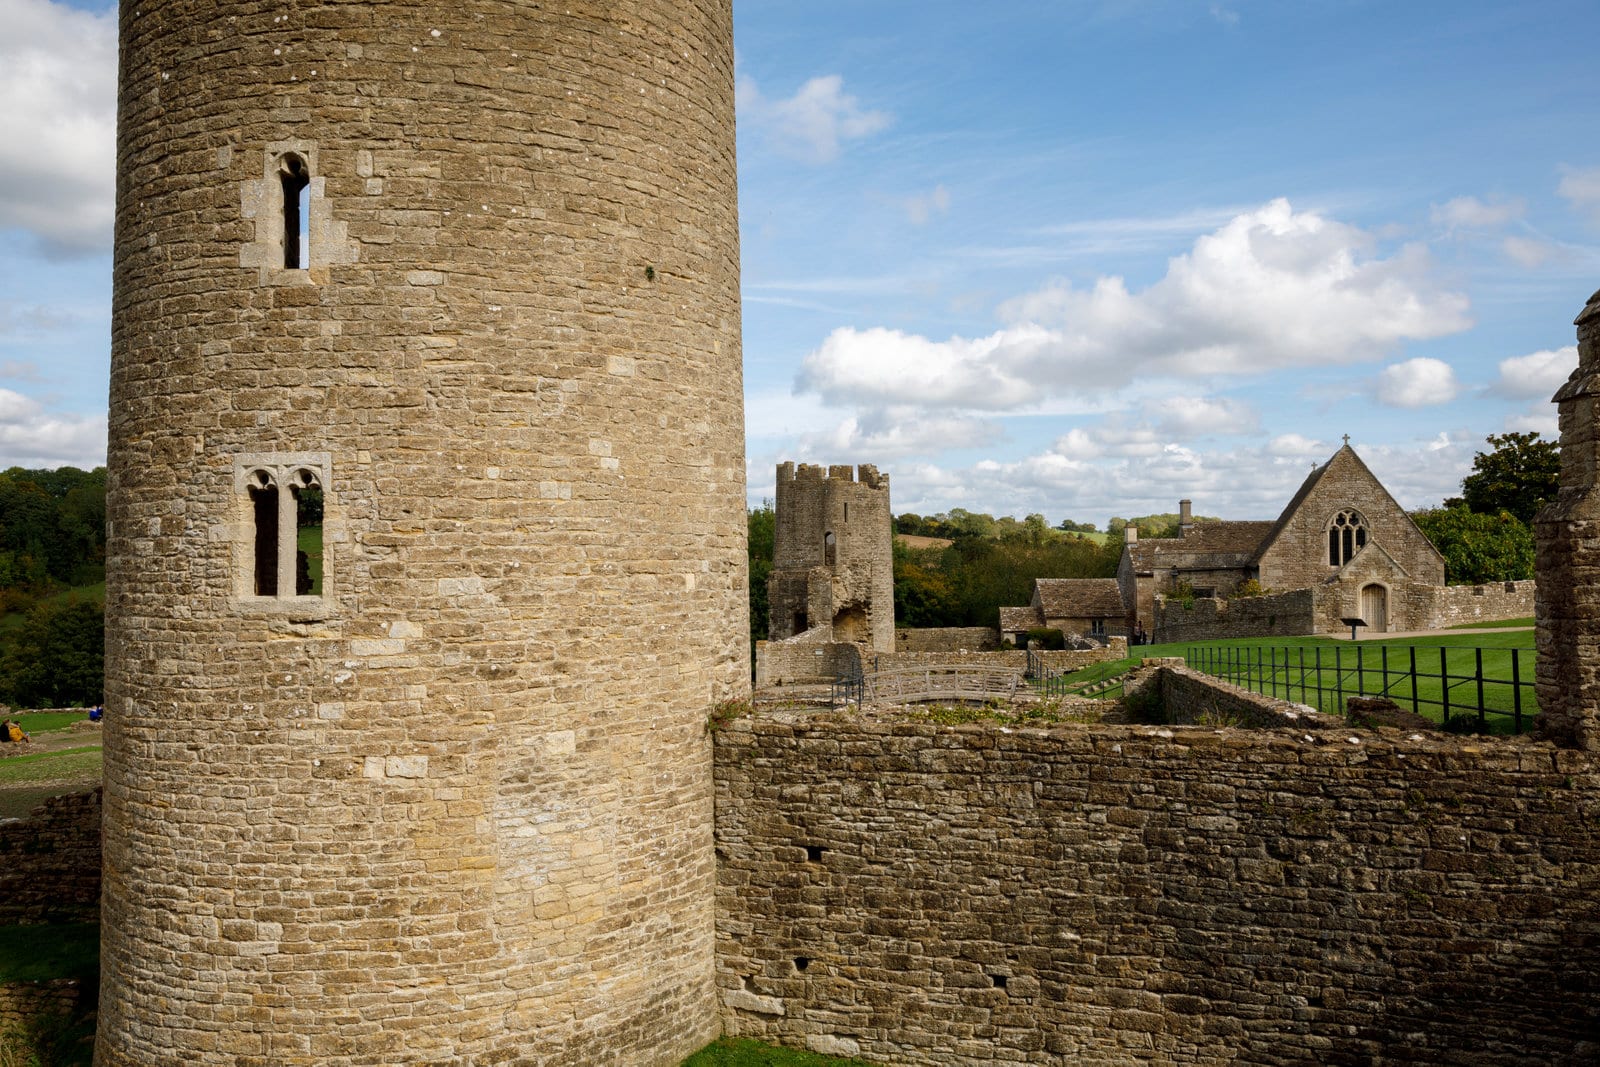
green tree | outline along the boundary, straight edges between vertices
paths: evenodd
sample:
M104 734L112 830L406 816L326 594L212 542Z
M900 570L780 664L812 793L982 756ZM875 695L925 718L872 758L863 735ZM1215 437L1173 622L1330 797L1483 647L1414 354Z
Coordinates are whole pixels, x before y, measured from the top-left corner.
M1445 557L1447 584L1472 584L1530 579L1533 575L1535 549L1532 531L1512 514L1504 511L1494 515L1478 513L1463 506L1454 506L1414 512L1411 517Z
M1524 524L1530 524L1539 507L1556 496L1559 476L1559 449L1554 442L1544 441L1538 433L1522 432L1487 436L1493 451L1476 453L1473 462L1473 472L1463 479L1461 500L1473 513L1492 516L1505 511ZM1456 502L1454 498L1445 502L1447 507Z
M96 704L103 700L104 607L96 601L84 600L61 605L42 603L30 611L19 631L14 634L0 659L0 691L7 702L19 707L60 707Z
M773 566L775 535L775 514L771 500L765 500L759 508L750 509L747 516L749 564L749 621L751 641L765 640L768 636L768 581Z

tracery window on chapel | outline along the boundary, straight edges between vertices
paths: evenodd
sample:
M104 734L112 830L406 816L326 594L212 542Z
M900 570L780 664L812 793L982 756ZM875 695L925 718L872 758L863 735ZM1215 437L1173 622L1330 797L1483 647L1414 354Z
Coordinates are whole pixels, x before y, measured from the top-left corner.
M1368 529L1365 518L1355 509L1343 509L1336 514L1328 528L1328 561L1330 566L1343 566L1368 542Z

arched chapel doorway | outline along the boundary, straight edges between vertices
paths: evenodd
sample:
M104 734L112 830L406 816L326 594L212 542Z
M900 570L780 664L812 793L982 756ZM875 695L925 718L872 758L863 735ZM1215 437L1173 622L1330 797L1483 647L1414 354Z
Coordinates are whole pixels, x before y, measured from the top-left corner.
M1361 618L1365 620L1369 632L1379 633L1388 631L1388 590L1384 586L1374 583L1362 588L1360 598Z

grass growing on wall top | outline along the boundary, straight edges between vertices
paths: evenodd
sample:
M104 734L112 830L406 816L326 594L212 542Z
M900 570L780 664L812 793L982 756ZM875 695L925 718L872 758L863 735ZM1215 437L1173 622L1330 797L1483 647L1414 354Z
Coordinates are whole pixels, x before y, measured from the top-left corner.
M723 1038L683 1061L682 1067L874 1067L866 1061L831 1057L761 1043L750 1039Z

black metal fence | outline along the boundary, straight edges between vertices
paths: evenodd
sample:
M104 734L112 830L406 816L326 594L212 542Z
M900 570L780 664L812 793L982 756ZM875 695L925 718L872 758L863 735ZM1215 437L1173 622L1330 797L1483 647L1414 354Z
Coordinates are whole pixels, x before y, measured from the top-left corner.
M1348 696L1383 696L1456 732L1519 733L1529 729L1538 709L1534 692L1533 649L1336 644L1310 647L1235 646L1185 649L1187 666L1254 691L1344 716Z
M859 665L853 665L834 678L831 686L830 703L831 707L840 707L847 704L853 703L859 706L864 700L865 686L865 675Z

